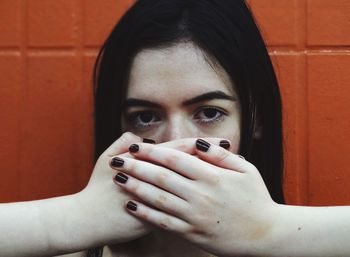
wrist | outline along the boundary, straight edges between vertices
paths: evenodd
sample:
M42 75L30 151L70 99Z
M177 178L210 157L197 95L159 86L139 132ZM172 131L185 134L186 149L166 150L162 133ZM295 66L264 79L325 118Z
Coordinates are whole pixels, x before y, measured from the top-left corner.
M304 210L308 210L310 207L295 206L291 205L277 204L274 210L273 224L270 235L267 239L265 246L263 250L264 254L263 256L277 256L275 257L284 256L310 256L309 251L306 249L309 247L306 243L304 236L305 223L313 219L309 215L308 211L304 212Z
M91 223L88 219L89 215L83 215L81 206L83 202L83 195L79 193L45 200L43 207L40 210L40 216L42 226L47 234L47 246L50 252L57 254L71 253L83 250L94 246L93 242L90 235L91 233L89 227Z
M264 242L262 252L263 254L259 256L274 256L278 257L282 255L280 254L286 250L282 249L285 244L286 240L286 224L288 224L288 212L286 212L285 205L276 203L274 203L274 206L270 215L271 221L270 220L271 227L267 236Z
M283 253L281 256L281 243L286 235L284 229L284 225L288 218L284 209L284 205L273 202L271 205L265 206L265 210L260 213L260 218L257 222L256 228L254 232L250 237L250 240L248 240L243 253L241 253L245 256L262 256L277 256L275 257L283 256Z

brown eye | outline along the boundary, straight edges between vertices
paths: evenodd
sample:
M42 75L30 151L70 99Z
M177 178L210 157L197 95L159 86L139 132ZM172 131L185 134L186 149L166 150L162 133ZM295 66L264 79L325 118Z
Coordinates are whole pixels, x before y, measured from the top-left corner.
M216 117L219 113L218 110L212 108L208 108L203 110L203 115L205 118L212 119Z
M127 118L128 126L137 129L146 129L156 124L161 120L158 115L154 112L150 111L142 111L138 112L127 114Z
M198 121L200 123L213 123L217 121L221 121L224 117L226 115L227 115L225 111L215 107L202 107L198 109L194 116L194 119Z
M155 118L153 114L151 113L142 113L140 114L139 115L139 120L143 123L148 123L152 122Z

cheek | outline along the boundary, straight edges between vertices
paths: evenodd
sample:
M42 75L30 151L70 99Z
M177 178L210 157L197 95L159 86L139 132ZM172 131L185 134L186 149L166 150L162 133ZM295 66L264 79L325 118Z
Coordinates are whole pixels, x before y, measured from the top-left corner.
M238 123L236 123L228 128L227 129L226 134L228 139L230 140L231 144L231 151L236 154L239 152L240 141L241 133L240 128L240 124Z
M239 151L240 139L240 135L239 131L235 131L233 134L231 129L231 132L226 134L223 134L222 137L229 140L231 143L231 152L237 154Z
M235 154L238 154L239 150L239 138L237 141L231 140L232 144L231 148L231 152Z

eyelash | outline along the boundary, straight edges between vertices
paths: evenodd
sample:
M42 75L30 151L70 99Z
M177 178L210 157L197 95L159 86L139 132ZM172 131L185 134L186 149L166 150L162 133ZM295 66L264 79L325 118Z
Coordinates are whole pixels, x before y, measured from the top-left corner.
M225 118L223 117L228 115L226 111L220 108L211 106L201 106L200 108L196 109L195 113L193 117L198 123L205 126L207 125L209 126L221 121ZM128 124L134 128L144 130L146 130L151 127L155 125L159 121L160 121L159 115L157 115L155 111L139 111L131 113L130 113L126 115ZM140 124L143 121L140 121L140 115L142 115L143 114L149 114L153 115L152 120L155 118L156 120L148 123ZM214 118L206 118L202 119L198 116L205 111L215 111L217 112Z
M199 108L198 108L195 113L194 118L198 120L196 121L201 124L208 125L210 125L220 121L225 117L223 116L227 116L227 112L220 108L211 106L203 106ZM216 111L219 115L218 117L206 119L207 120L201 120L196 118L196 116L198 116L200 112L206 111L207 110L212 111Z
M157 117L157 121L160 120L157 116L154 111L138 111L136 112L130 113L125 116L127 116L127 120L128 124L137 129L146 129L154 125L154 121L153 123L149 122L150 123L138 124L141 122L136 120L140 118L140 115L145 114L151 114Z

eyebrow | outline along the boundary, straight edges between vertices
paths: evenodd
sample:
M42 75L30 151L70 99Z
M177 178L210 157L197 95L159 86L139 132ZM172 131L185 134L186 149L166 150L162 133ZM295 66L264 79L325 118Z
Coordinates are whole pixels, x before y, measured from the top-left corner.
M195 104L200 102L218 99L234 101L238 101L235 97L228 95L225 93L221 91L213 91L211 92L205 93L197 96L193 98L186 100L182 103L182 105L187 106ZM161 105L148 100L132 98L128 98L125 102L123 106L124 108L137 107L144 107L159 108L162 106Z
M211 92L205 93L201 95L195 97L191 99L184 101L183 104L185 106L192 105L200 102L218 99L228 100L233 101L237 101L237 99L235 97L228 95L225 93L221 91L213 91Z

